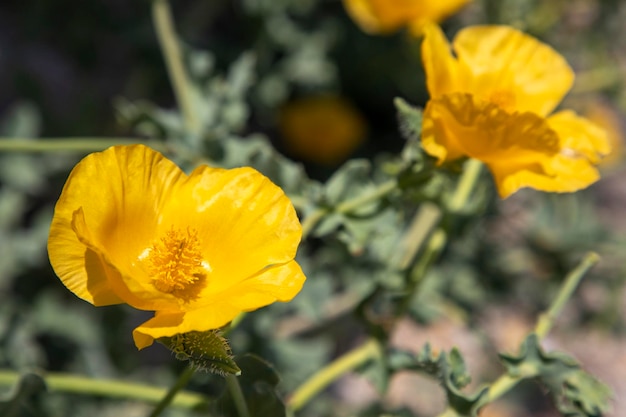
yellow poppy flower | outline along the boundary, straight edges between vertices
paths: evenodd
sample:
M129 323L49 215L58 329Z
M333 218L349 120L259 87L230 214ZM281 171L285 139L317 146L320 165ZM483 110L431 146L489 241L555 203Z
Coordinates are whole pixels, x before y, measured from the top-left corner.
M493 174L500 195L503 199L524 186L550 192L569 192L584 188L600 178L596 166L601 156L610 153L610 145L604 131L588 120L570 111L563 111L550 115L573 84L574 74L564 58L548 46L525 34L507 26L481 26L465 28L457 34L451 47L440 28L434 25L427 25L422 46L422 57L426 74L427 87L431 97L424 110L422 140L424 150L437 158L439 163L467 156L483 161Z
M405 26L409 28L413 34L417 36L421 35L424 25L430 22L439 22L460 9L471 0L343 0L344 6L350 16L365 33L372 34L390 34Z
M333 95L320 95L300 99L286 105L281 111L279 117L279 125L286 148L293 155L309 161L321 164L332 165L338 164L348 157L365 139L367 130L365 120L353 105L340 97Z
M613 168L619 165L623 162L625 137L620 117L617 111L606 103L597 99L591 101L585 111L585 116L594 123L603 128L607 133L608 139L612 148L612 152L600 162L600 169L606 169Z
M72 170L56 205L48 242L49 261L65 286L79 297L97 306L126 303L135 308L155 312L155 316L132 331L135 344L140 349L151 345L154 339L195 331L205 331L222 327L243 311L250 311L277 301L289 301L300 291L305 278L294 258L301 236L301 227L292 204L279 187L252 168L222 169L200 166L188 175L161 154L143 145L113 147L101 152L88 155Z

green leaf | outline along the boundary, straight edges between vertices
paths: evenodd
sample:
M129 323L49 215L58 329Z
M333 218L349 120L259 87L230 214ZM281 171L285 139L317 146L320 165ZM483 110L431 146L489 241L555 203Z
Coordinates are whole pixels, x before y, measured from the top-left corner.
M411 145L419 146L422 128L422 111L418 108L411 105L402 98L398 97L394 99L394 104L396 108L400 133ZM406 155L404 156L411 156L410 153L415 152L421 153L419 149L416 149L412 146L405 149Z
M402 370L411 370L425 373L438 379L447 396L449 407L460 416L475 416L489 387L483 387L472 394L465 394L460 390L472 380L467 371L461 353L454 347L449 354L442 352L438 354L433 353L429 344L426 344L418 354L395 350L388 355L391 370L395 372Z
M280 380L272 365L255 355L247 354L237 358L237 362L241 368L241 375L238 379L244 397L251 417L278 417L285 416L285 407L283 402L276 391L276 387ZM219 416L229 417L238 415L230 391L226 390L215 404L213 414Z
M239 375L242 372L233 359L230 347L226 339L221 334L220 330L211 330L204 332L199 332L195 331L158 339L158 341L164 345L174 353L179 360L189 361L191 365L198 369L218 374L223 376L227 374Z
M609 400L611 396L611 389L581 369L577 361L565 353L559 352L544 353L540 345L537 335L533 333L528 336L522 344L518 356L500 354L501 358L507 368L508 373L513 377L522 378L536 377L548 387L559 410L566 415L594 417L598 417L609 409Z
M372 167L369 161L362 159L354 159L348 161L340 167L326 183L324 189L325 203L333 207L348 199L356 196L372 189L373 186L369 180ZM363 211L363 206L359 212ZM370 203L369 207L373 206Z

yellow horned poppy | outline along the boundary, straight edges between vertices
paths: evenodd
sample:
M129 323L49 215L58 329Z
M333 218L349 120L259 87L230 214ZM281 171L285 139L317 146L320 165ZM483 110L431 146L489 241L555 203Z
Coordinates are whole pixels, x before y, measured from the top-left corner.
M343 161L363 142L366 136L367 127L363 117L354 106L342 98L334 95L318 95L297 100L286 105L279 114L279 125L286 148L295 156L320 164L333 165Z
M49 257L55 271L67 288L81 298L97 306L126 303L135 308L155 312L155 316L133 330L133 338L138 349L151 345L154 339L192 331L205 331L222 327L243 311L250 311L277 301L289 301L300 291L305 278L294 258L301 236L301 227L292 204L279 187L253 168L222 169L200 166L188 175L161 154L143 145L113 147L87 156L72 170L56 205L48 242Z
M407 25L414 35L420 35L425 24L431 22L438 22L457 11L471 0L342 0L349 15L364 32L371 34L387 34L392 33Z
M430 99L424 111L422 138L422 145L426 152L436 157L439 163L466 156L480 160L487 165L494 177L500 195L503 199L524 186L551 192L569 192L585 188L600 178L595 166L603 155L610 153L610 145L604 131L588 120L566 110L550 115L570 88L574 79L573 72L563 57L548 46L521 32L507 26L481 26L465 28L456 35L451 48L440 28L434 25L427 25L422 46L422 56Z

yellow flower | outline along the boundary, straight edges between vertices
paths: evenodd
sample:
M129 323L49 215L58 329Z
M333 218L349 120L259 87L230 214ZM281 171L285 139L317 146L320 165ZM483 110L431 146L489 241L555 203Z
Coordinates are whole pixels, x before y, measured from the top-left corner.
M596 166L601 156L610 153L610 145L604 131L588 120L566 110L550 115L573 84L574 74L564 58L548 46L512 28L504 26L477 26L460 30L452 45L454 56L440 28L434 25L427 25L422 46L422 57L426 74L427 87L431 97L424 111L422 145L426 152L436 157L439 163L467 156L483 161L493 174L500 195L503 199L524 186L550 192L569 192L584 188L600 178Z
M600 169L605 169L614 168L623 162L624 152L624 143L625 141L623 128L620 120L620 116L616 110L606 103L598 99L591 101L584 113L587 118L605 130L610 144L611 144L612 152L600 162Z
M347 101L334 95L319 95L298 100L288 104L280 112L279 125L286 148L293 155L309 161L321 164L334 165L340 163L352 153L363 141L366 135L366 124L360 113Z
M421 35L424 25L430 22L438 22L457 11L471 0L342 0L349 15L364 32L371 34L388 34L396 31L403 27L407 26L415 36Z
M200 166L188 175L158 152L142 145L113 147L87 156L72 170L56 205L48 243L50 261L55 271L67 288L81 298L97 306L126 303L135 308L155 312L154 317L137 327L132 335L139 350L152 344L154 339L195 331L205 331L222 327L243 311L250 311L277 301L289 301L300 291L305 278L294 258L301 236L301 227L291 202L278 187L254 169L240 168L229 170Z

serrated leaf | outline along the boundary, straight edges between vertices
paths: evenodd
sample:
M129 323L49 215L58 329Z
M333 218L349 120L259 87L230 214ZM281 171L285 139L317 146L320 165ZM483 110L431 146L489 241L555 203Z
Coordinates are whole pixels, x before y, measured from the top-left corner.
M201 370L218 374L224 376L228 374L240 375L241 371L237 364L233 359L230 347L228 343L219 330L211 330L204 332L199 332L195 331L158 339L158 341L164 345L174 353L177 359L190 362L191 366Z
M609 400L611 396L611 389L600 382L591 375L582 370L578 362L570 356L561 352L555 352L545 353L540 346L537 335L533 333L528 336L522 344L518 355L500 355L510 375L514 377L536 377L548 387L559 410L566 415L571 415L593 417L598 417L609 409Z
M436 378L440 383L446 394L450 408L460 416L475 416L484 398L488 391L488 387L483 387L471 394L466 394L460 391L465 386L472 380L466 370L464 361L460 352L454 347L449 354L442 352L438 354L433 353L430 345L426 344L417 354L400 351L391 351L389 357L390 366L393 371L406 370L412 370L425 373Z
M394 100L394 104L396 108L400 132L407 141L414 142L419 142L422 128L422 111L418 108L411 105L403 99L397 96Z
M609 401L612 396L612 392L610 388L602 383L586 372L581 370L571 374L565 381L563 391L563 395L568 399L570 403L575 405L574 409L582 411L588 416L598 417L609 410Z

